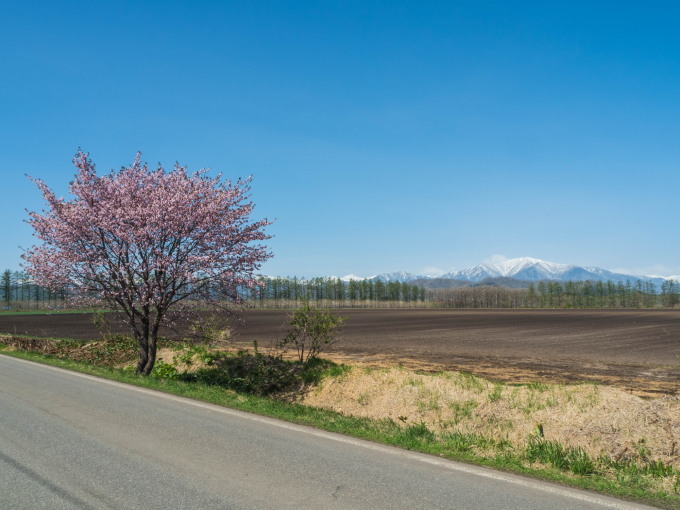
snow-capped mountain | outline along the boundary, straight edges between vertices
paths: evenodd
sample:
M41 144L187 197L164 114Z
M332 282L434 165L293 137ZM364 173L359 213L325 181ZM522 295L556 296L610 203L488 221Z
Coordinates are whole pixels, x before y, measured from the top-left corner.
M589 280L610 279L613 273L597 268L587 268L566 264L553 263L529 257L524 257L508 260L494 264L487 263L479 265L460 271L444 274L445 278L470 281L479 281L486 278L504 277L528 281L553 280Z
M669 279L678 281L678 277L640 276L615 273L598 267L585 267L569 264L553 263L530 257L523 257L503 261L498 263L484 263L463 270L446 273L438 278L474 282L478 282L488 278L511 278L516 280L531 281L551 280L556 281L611 281L615 283L630 281L632 284L639 280L650 281L658 285ZM408 282L418 279L432 279L428 276L419 276L401 271L397 272L380 274L371 278L386 281L393 281Z
M408 282L425 277L414 275L414 274L402 271L395 271L397 272L386 273L380 274L369 279L380 280L384 282L393 281L404 282Z
M356 281L369 280L374 278L377 276L365 277L361 277L354 274L349 274L339 278L342 282Z

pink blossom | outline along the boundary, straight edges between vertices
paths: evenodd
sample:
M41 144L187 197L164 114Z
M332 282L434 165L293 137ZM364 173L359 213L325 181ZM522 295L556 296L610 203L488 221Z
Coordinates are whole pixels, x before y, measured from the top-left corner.
M222 181L222 175L210 178L204 169L188 174L186 168L177 164L169 173L160 166L150 171L138 152L131 166L99 176L88 154L79 150L73 161L78 171L69 187L73 200L58 199L42 180L32 178L42 193L48 207L46 211L29 213L29 222L42 244L25 251L23 256L27 270L38 284L54 289L75 286L87 295L95 295L125 316L139 344L138 373L149 374L154 365L158 328L166 322L168 309L178 310L188 300L239 302L238 288L252 288L255 282L255 273L271 255L266 246L257 242L270 239L263 229L272 222L265 219L251 222L250 180Z

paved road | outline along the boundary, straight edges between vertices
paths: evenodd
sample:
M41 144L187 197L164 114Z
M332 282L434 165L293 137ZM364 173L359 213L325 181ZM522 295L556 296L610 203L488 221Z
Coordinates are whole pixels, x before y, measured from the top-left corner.
M561 509L642 508L623 502L557 486L336 435L7 357L0 355L0 509L271 509L275 508L318 509L326 508L415 509L439 508L490 509Z

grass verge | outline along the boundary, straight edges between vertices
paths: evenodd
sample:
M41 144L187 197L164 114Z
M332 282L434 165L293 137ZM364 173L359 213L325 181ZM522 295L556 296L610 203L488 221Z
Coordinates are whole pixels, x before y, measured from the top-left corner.
M381 419L353 416L330 410L236 391L198 381L189 382L173 378L155 376L141 377L128 370L70 360L33 352L9 349L0 342L0 353L121 382L266 416L397 447L516 473L669 509L680 508L680 481L677 473L666 473L661 465L658 473L643 471L637 466L613 462L605 469L579 451L550 442L539 440L530 441L527 449L518 449L506 441L489 438L479 434L453 432L436 435L424 422L414 423L404 426L389 418ZM648 480L654 476L670 476L675 478L674 490L662 492L650 490ZM332 370L325 377L335 377L343 371Z

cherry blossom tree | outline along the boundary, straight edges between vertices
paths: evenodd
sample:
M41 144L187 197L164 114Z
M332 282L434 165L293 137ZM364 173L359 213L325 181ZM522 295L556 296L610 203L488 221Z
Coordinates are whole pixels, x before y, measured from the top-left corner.
M79 150L73 161L78 172L69 187L73 199L58 198L41 179L32 179L41 191L48 207L41 212L29 212L29 223L42 243L23 252L25 267L36 283L55 290L68 285L89 296L96 296L109 306L121 313L131 328L138 345L137 373L148 375L154 367L159 328L173 316L189 309L187 303L216 304L240 302L239 290L256 286L255 273L271 255L266 246L257 242L270 239L263 229L271 223L265 219L251 222L250 178L235 182L207 176L207 169L188 174L185 167L176 164L171 172L160 167L150 171L138 154L131 166L99 176L88 154Z

